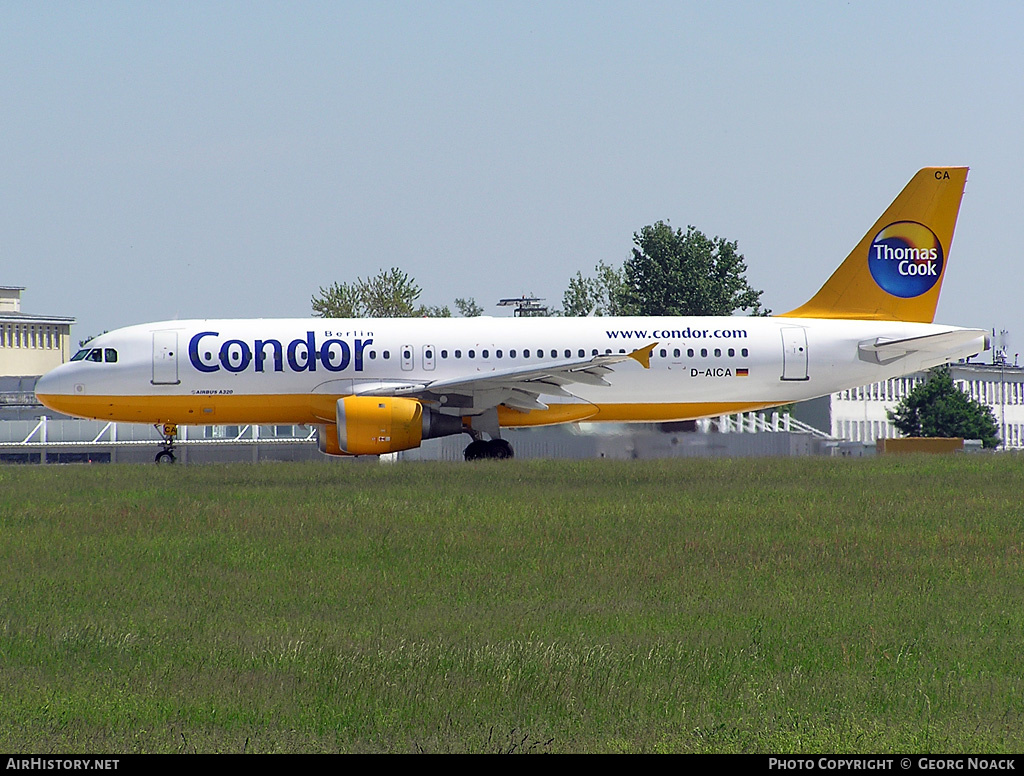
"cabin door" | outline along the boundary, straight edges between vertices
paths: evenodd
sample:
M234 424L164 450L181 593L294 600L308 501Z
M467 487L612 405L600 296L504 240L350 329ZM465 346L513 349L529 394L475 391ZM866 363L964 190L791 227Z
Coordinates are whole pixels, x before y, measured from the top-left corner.
M783 372L781 379L785 381L809 381L806 330L802 327L782 327L781 332L783 344Z
M180 383L178 375L178 350L177 343L178 331L155 331L153 337L152 383L156 385L175 385Z

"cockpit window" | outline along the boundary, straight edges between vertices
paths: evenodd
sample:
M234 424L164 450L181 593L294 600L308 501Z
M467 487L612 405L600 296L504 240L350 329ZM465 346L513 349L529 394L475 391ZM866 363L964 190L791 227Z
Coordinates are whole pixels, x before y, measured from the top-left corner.
M71 361L87 361L99 363L116 363L118 360L118 354L116 349L110 348L85 348L78 351L71 359Z

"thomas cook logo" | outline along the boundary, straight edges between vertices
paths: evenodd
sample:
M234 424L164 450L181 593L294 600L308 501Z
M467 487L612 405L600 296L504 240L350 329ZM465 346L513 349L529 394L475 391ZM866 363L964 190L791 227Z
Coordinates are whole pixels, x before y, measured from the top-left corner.
M928 227L916 222L903 221L891 224L880 231L874 238L869 249L868 261L871 274L877 285L890 294L902 298L917 297L931 289L941 276L944 258L941 244L936 236Z

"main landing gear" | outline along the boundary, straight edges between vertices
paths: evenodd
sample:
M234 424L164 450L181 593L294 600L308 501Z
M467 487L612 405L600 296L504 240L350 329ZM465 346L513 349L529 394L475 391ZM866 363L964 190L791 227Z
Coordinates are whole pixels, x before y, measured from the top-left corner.
M510 459L514 457L513 447L508 442L500 437L500 427L498 419L497 408L493 407L478 415L465 419L463 430L471 436L473 440L464 450L465 461L472 461L490 459L499 460ZM484 440L484 432L490 439Z
M498 438L489 440L485 440L481 438L471 442L464 451L465 461L472 461L488 459L510 459L514 457L514 450L507 440Z
M162 434L163 438L161 451L156 454L155 461L158 464L173 464L176 460L174 453L174 444L177 434L178 429L176 424L166 423L161 427L157 424L157 428L162 430Z

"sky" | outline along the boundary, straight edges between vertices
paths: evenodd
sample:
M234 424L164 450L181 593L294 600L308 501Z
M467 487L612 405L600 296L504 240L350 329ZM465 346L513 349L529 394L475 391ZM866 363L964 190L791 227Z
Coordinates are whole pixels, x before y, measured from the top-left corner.
M1024 5L1017 2L525 2L37 2L2 0L0 7L0 285L24 286L23 312L76 317L72 341L130 324L171 319L234 317L306 317L318 288L398 266L418 281L423 304L450 305L456 297L473 297L490 315L508 315L498 299L532 293L558 307L570 277L629 258L635 232L659 220L737 241L764 305L780 313L808 300L921 166L971 166L936 321L1009 332L1009 353L1024 352L1021 282L1024 239Z

